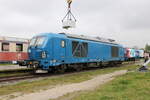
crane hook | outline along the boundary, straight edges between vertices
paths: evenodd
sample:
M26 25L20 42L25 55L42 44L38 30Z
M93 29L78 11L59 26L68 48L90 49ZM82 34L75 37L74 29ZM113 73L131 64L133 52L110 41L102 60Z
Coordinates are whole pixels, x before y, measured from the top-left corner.
M71 7L72 0L67 0L68 6L68 8L72 8Z

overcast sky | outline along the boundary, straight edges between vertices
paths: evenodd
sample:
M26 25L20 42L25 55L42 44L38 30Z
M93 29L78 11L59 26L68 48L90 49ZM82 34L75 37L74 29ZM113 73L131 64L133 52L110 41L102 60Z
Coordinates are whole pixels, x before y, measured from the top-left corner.
M77 20L77 25L75 29L67 30L63 30L61 21L67 11L67 5L65 0L0 0L0 36L13 36L17 37L30 38L36 34L46 32L55 32L53 33L62 32L68 32L74 34L79 34L86 35L103 37L108 38L112 38L116 40L122 44L126 46L133 47L133 46L144 47L146 43L150 43L150 0L73 0L72 7L72 12Z

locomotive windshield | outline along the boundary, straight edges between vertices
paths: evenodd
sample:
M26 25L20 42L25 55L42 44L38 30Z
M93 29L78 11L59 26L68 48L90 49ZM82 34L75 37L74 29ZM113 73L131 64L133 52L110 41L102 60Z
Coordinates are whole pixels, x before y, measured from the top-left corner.
M35 37L37 38L33 38L30 42L30 46L40 46L44 43L45 37Z
M30 45L30 46L34 46L36 39L37 38L33 38L32 40L31 38Z

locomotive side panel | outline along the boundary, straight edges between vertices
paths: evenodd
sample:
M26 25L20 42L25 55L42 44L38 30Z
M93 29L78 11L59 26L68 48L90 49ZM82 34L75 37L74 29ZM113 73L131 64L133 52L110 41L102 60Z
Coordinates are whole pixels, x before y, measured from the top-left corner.
M113 45L105 43L96 42L83 40L76 40L72 39L72 41L70 38L70 43L68 44L72 44L68 46L70 47L71 45L71 49L69 48L67 48L67 54L70 54L70 56L66 58L69 58L67 62L68 63L80 63L84 62L82 63L89 62L99 62L103 61L101 62L111 61L118 60L122 60L122 59L124 56L124 49L119 49L119 46L117 45ZM112 58L112 46L114 46L118 48L115 58L114 55ZM82 47L83 44L88 45ZM84 48L83 50L81 49Z
M53 60L57 60L58 63L62 63L66 62L66 40L61 38L53 38L53 49L52 47L53 51Z

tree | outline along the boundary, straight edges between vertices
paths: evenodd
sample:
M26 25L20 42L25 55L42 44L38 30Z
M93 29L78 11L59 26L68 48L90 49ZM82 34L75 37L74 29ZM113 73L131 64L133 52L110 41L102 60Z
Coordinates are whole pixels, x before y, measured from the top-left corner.
M145 49L146 51L150 52L150 45L146 44Z

